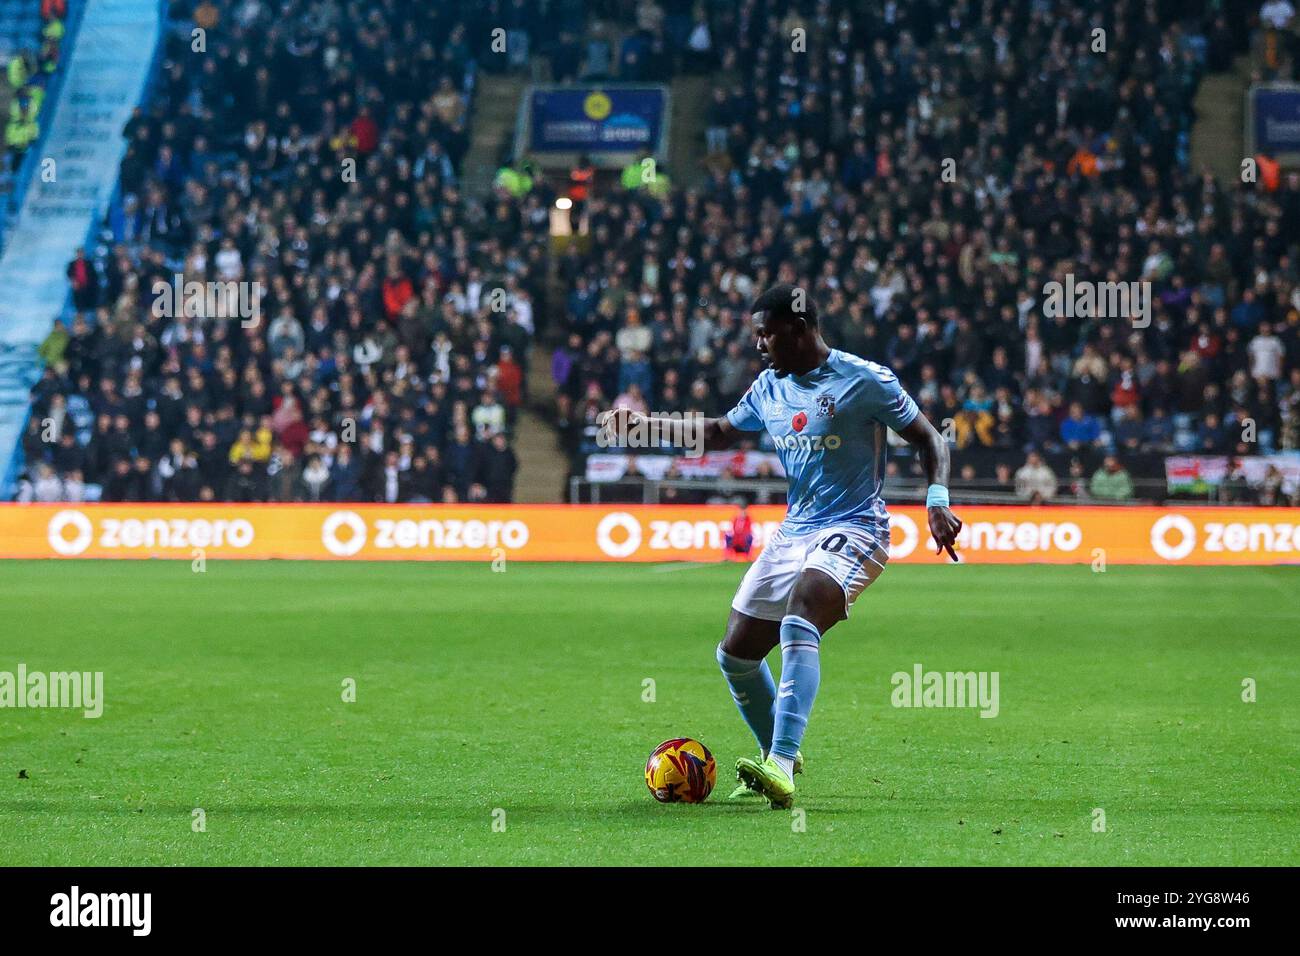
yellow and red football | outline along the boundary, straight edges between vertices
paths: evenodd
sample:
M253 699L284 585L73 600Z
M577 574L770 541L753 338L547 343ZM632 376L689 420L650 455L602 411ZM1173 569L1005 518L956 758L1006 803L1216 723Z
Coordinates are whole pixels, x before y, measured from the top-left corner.
M708 797L716 782L716 763L710 751L699 741L689 738L674 738L659 745L651 754L645 768L645 782L656 800L667 803L675 802L700 803Z

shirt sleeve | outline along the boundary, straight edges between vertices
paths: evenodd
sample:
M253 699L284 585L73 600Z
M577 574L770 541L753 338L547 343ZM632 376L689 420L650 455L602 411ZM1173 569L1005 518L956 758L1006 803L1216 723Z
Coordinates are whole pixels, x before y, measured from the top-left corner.
M737 430L750 432L763 430L765 426L759 407L755 386L751 385L734 408L727 413L726 418Z
M892 371L886 370L877 376L882 391L880 407L875 418L896 432L900 432L914 421L920 413L919 408L909 394L905 391Z

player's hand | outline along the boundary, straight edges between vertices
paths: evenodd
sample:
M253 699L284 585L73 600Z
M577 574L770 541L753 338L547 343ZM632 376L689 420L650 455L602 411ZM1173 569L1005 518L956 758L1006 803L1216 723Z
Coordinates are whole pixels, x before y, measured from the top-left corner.
M937 544L936 555L946 550L952 561L957 562L959 560L954 548L955 541L962 528L963 524L947 507L939 506L932 506L927 509L928 524L932 538Z
M617 407L601 414L597 420L601 435L605 442L607 447L620 444L634 424L644 416L634 410L624 407Z

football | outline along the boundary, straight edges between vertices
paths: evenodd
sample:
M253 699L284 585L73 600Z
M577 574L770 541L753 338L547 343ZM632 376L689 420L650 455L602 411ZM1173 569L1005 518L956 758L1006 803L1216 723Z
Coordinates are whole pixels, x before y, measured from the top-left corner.
M654 749L647 762L645 770L646 784L656 800L666 803L680 802L699 803L707 798L716 783L716 763L710 751L699 741L689 738L676 738L664 742Z

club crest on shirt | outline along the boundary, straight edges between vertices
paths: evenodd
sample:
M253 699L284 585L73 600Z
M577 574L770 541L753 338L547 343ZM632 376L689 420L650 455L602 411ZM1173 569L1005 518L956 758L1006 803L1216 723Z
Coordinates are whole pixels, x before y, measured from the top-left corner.
M834 397L829 393L824 393L816 397L816 413L818 418L833 418L836 410L835 406Z

